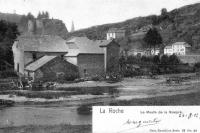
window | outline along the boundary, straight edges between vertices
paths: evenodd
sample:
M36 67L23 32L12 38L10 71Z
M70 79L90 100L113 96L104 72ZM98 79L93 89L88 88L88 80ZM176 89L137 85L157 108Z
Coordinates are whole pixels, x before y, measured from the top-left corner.
M19 63L17 63L17 72L19 72Z
M32 56L33 60L36 60L37 56L36 58L36 53L33 53Z

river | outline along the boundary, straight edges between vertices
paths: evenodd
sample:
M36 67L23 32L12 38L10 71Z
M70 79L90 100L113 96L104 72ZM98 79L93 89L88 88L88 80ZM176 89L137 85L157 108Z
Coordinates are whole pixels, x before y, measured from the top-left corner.
M92 118L92 116L90 115L78 115L76 111L77 107L47 107L27 106L14 106L12 107L4 108L0 109L0 127L10 126L39 125L50 125L65 124L80 125L84 125L91 124Z

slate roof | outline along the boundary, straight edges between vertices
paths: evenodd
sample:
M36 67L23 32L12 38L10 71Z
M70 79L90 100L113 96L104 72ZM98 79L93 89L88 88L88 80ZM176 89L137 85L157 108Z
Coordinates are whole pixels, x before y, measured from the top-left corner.
M44 65L50 61L57 57L58 56L46 56L48 55L44 56L35 61L31 63L25 67L25 70L32 71L36 71L37 70Z
M170 44L165 46L165 48L171 49L172 47L172 45L185 45L185 47L191 47L188 43L184 42L176 42L172 44Z
M166 49L172 49L172 46L170 45L165 46Z
M104 54L104 52L102 48L99 46L103 45L107 45L113 40L91 40L86 37L74 37L68 40L67 41L66 43L68 47L69 52L68 50L68 53L64 56L78 56L80 54Z
M185 45L185 47L191 47L188 43L184 42L176 42L171 45Z
M139 31L141 32L137 32L130 35L130 39L134 40L136 39L140 40L138 39L143 39L145 35L147 32Z
M41 52L62 52L64 53L68 51L68 48L66 44L66 41L60 37L55 35L28 35L24 36L20 36L17 40L18 40L17 43L18 46L24 49L24 51L28 51Z
M124 33L125 31L126 30L115 28L110 28L108 31L108 33L122 33L120 32Z

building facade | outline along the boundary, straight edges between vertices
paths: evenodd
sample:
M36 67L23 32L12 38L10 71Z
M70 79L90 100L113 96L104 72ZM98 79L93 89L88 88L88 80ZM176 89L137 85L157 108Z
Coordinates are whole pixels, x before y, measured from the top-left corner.
M25 35L18 37L16 41L14 43L12 47L14 59L14 68L17 73L22 76L31 76L27 71L29 67L30 66L34 64L35 67L39 67L41 64L44 65L46 64L41 63L37 63L42 59L46 59L45 57L55 57L59 56L60 57L64 56L64 54L66 54L68 50L66 45L66 41L59 37L60 36L46 35ZM49 58L47 58L47 61L48 61ZM45 62L45 61L46 60L42 61Z
M189 49L191 46L185 42L177 42L170 45L167 45L164 49L164 54L169 55L175 54L178 55L186 55L189 50Z
M107 71L110 64L110 62L111 58L115 58L117 62L119 59L119 45L113 40L89 40L88 38L84 37L74 37L70 39L68 39L66 44L67 44L69 50L67 54L65 55L65 59L69 62L77 66L79 73L80 77L89 77L97 75L105 74ZM117 63L116 61L115 66L117 66L118 62Z
M107 40L114 39L124 38L125 36L125 30L114 28L112 28L108 30L107 35Z
M77 67L72 64L64 60L62 57L58 56L50 56L46 55L34 62L29 64L29 65L25 67L25 72L28 77L32 77L34 81L51 81L62 80L66 80L66 76L67 78L69 74L70 75L78 74L78 72Z

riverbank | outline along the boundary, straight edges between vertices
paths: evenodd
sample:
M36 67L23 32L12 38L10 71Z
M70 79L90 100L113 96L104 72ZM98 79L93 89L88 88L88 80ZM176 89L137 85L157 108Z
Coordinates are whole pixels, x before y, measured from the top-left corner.
M146 86L161 82L165 82L167 78L174 77L187 77L191 76L195 77L196 75L196 73L183 73L179 74L172 74L158 75L157 74L156 79L154 79L148 76L138 76L131 78L125 78L120 82L111 83L104 81L88 81L76 83L63 83L61 84L57 83L56 86L57 89L61 88L65 89L76 88L86 88L103 87L124 87L131 86L142 85Z
M105 98L108 102L114 100L123 100L140 99L156 97L165 96L171 96L175 95L192 93L200 91L199 87L200 85L200 77L193 73L189 73L185 74L180 74L158 75L156 79L145 76L130 78L124 78L124 80L120 82L114 83L108 83L105 81L88 81L77 83L69 83L57 84L56 87L52 90L33 91L29 90L8 90L0 91L0 99L9 100L16 101L14 102L26 104L39 103L45 104L52 103L61 103L62 105L66 105L66 103L73 103L70 105L80 105L82 101L87 101L84 103L93 103L98 105L99 102L105 102ZM167 83L167 79L173 77L179 77L177 78L183 77L184 80L182 80L178 83Z
M180 94L168 96L163 96L147 98L139 99L123 100L119 100L111 102L109 105L114 106L191 106L195 105L196 106L200 105L200 91L197 92L184 94Z
M0 133L67 133L65 132L70 133L92 133L91 125L71 125L59 124L61 125L47 126L42 126L32 125L28 126L12 127L8 127L0 128Z

